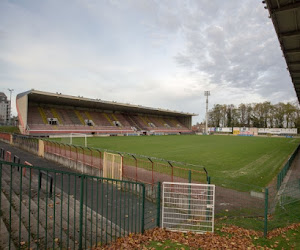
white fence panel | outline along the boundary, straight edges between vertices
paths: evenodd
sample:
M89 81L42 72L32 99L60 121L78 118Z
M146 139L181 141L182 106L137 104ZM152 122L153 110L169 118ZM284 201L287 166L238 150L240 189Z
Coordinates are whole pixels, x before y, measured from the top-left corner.
M171 182L163 182L162 221L162 227L169 230L186 232L190 231L198 233L213 232L214 230L214 220L215 198L215 185L207 184L178 183Z

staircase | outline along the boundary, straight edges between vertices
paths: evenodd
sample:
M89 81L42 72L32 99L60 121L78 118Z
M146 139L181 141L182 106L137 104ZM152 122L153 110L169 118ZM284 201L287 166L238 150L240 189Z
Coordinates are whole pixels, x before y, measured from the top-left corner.
M62 120L58 114L55 108L51 108L51 112L53 115L53 117L57 118L57 119L59 123L59 124L63 124L62 121Z
M128 122L130 125L131 126L137 128L138 130L142 130L140 126L138 126L138 124L134 121L130 115L124 115L124 117Z
M30 176L29 168L24 177L22 171L18 172L17 167L12 168L6 165L2 165L1 186L1 201L0 206L1 210L0 223L0 249L30 248L35 249L38 247L42 249L53 248L61 248L66 249L71 248L78 249L80 242L80 229L82 233L82 247L86 249L97 244L110 242L121 235L128 234L124 230L89 207L88 203L80 204L79 199L79 194L70 195L70 183L74 183L69 175L69 183L57 182L53 172L55 187L52 194L49 193L49 181L43 178L42 181L44 185L39 189L39 180L37 171ZM68 192L63 191L59 188L60 184L69 186ZM80 181L76 181L78 186Z
M38 107L38 109L44 123L44 124L48 124L47 117L43 108L42 107Z
M81 123L82 125L86 125L85 124L84 120L82 116L78 110L75 110L75 115L76 113L77 117Z
M111 119L107 113L103 113L104 116L111 125L111 126L115 126L114 125Z

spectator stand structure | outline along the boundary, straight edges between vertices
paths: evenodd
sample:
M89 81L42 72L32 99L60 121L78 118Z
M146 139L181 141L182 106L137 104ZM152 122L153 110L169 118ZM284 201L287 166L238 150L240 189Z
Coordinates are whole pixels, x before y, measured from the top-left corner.
M19 127L22 134L29 135L45 136L61 134L80 133L90 134L127 135L173 134L192 133L191 129L192 119L196 114L179 112L168 110L151 108L138 105L125 104L94 99L64 95L60 93L49 93L35 90L31 90L17 95L17 109L20 123Z

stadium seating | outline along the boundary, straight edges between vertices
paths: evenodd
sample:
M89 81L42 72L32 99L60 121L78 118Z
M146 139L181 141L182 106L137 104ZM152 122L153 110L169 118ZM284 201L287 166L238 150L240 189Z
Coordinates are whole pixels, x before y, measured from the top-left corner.
M116 113L102 112L94 110L85 110L74 108L66 108L62 106L52 107L45 105L41 106L29 106L28 119L28 130L30 134L44 135L49 134L78 133L88 133L99 134L103 133L108 134L132 134L138 131L149 134L169 134L191 132L190 130L174 118L166 118L136 114ZM55 124L50 124L49 118L55 119Z

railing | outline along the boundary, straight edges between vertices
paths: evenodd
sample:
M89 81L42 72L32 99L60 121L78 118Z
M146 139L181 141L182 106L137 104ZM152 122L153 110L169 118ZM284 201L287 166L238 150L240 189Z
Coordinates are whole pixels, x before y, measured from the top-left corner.
M299 144L298 147L296 149L287 161L286 163L277 176L277 190L279 190L284 179L284 177L285 177L293 162L299 150L300 146Z
M207 173L203 167L190 164L164 160L153 157L150 157L113 151L99 148L92 148L73 145L56 142L57 141L44 140L45 146L45 158L49 154L71 160L89 167L88 172L94 175L102 176L103 158L103 153L108 152L120 154L123 156L123 168L122 173L124 179L141 182L154 185L156 183L166 181L187 182L190 178L192 182L201 183L207 183ZM63 164L63 161L59 162Z
M34 248L65 248L80 249L101 246L117 239L128 235L132 232L143 233L145 226L145 207L150 208L154 206L153 210L158 208L153 203L145 199L145 185L140 183L110 179L87 175L55 170L9 162L0 161L0 222L2 226L1 232L2 244L1 248ZM49 193L51 178L53 178L53 191ZM23 169L27 170L24 175Z
M13 144L21 148L33 153L37 153L38 151L39 144L39 140L37 138L33 138L33 137L23 135L13 134Z

